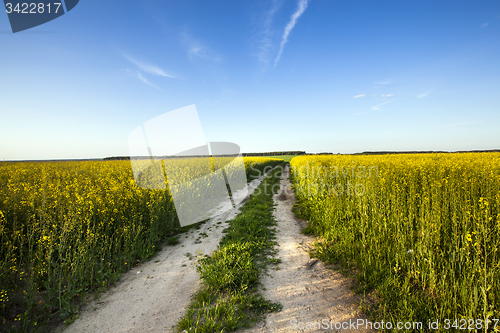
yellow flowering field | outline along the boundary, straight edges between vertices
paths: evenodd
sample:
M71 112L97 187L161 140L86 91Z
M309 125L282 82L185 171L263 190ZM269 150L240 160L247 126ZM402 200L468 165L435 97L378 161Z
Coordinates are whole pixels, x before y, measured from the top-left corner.
M340 263L343 267L355 272L359 291L373 291L379 300L378 304L368 307L378 319L397 321L421 321L427 325L427 320L443 319L471 319L482 321L500 319L500 153L467 153L435 154L345 155L302 156L291 159L294 186L298 200L296 213L310 222L306 231L320 236L316 256L331 263Z
M162 241L179 231L179 225L172 199L166 190L145 189L137 186L133 175L130 161L116 161L6 162L0 163L0 330L14 328L27 330L45 323L54 316L71 319L77 310L74 302L87 292L99 290L115 282L120 274L153 254ZM267 166L274 165L282 161L266 158L244 158L245 168L250 179ZM181 164L191 166L190 175L197 170L196 159L184 159Z

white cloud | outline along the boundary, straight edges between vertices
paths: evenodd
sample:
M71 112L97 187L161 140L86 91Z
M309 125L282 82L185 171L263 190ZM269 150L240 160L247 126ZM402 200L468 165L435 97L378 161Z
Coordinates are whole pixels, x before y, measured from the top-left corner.
M378 111L382 111L383 110L382 106L391 103L395 101L393 100L389 101L387 101L373 106L367 111L354 113L355 116L369 113Z
M271 8L265 12L262 21L259 22L260 29L257 45L258 43L257 49L258 47L257 57L261 63L267 64L269 61L271 51L274 47L273 41L276 36L275 30L271 27L276 13L280 8L282 4L282 0L274 0L272 3Z
M280 46L280 48L277 56L274 63L275 68L276 66L279 61L283 51L284 47L288 40L288 38L292 30L297 22L298 18L303 14L306 9L308 4L308 0L299 0L298 7L297 11L292 15L290 20L286 26L285 29Z
M390 81L388 80L384 80L386 81L380 81L374 83L377 85L386 85L390 83Z
M221 58L217 55L211 52L206 48L198 45L197 45L188 49L188 55L191 61L194 58L199 58L216 62L220 62Z
M160 90L162 90L162 89L155 85L151 83L143 76L141 72L138 72L138 78L143 82L150 86Z
M429 96L429 92L425 92L425 93L420 94L416 97L419 98L423 98L427 96L428 94Z
M478 121L471 121L469 122L463 122L453 123L441 126L439 127L443 128L456 127L468 125L474 124L480 122Z
M483 23L481 26L481 28L486 28L487 27L489 23Z
M139 61L136 59L126 54L123 54L124 57L132 63L137 66L138 69L149 74L159 76L167 77L171 78L175 78L175 76L169 73L168 73L159 67L155 65Z
M216 62L221 62L222 60L220 56L216 53L211 50L201 42L193 37L185 28L182 34L182 39L183 43L187 49L188 58L191 62L197 58L211 61Z
M377 105L373 106L370 108L372 112L373 111L377 111L381 110L381 106L391 103L393 101L386 101L388 102L381 103Z
M360 98L365 96L365 94L361 94L354 96L354 98Z

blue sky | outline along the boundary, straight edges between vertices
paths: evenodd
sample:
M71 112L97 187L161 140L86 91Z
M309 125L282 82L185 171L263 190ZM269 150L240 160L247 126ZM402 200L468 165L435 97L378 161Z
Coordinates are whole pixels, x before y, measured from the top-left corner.
M0 159L12 160L29 159L95 158L128 154L128 137L134 128L156 116L192 104L196 105L207 141L227 141L237 143L243 152L294 150L349 153L371 150L460 150L500 148L500 1L347 0L239 1L82 0L72 11L53 21L26 31L12 34L6 13L0 16Z

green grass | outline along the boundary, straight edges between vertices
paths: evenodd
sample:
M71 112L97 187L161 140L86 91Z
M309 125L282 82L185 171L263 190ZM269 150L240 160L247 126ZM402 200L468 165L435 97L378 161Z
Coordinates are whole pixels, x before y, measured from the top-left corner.
M290 162L292 158L296 157L297 156L301 156L299 155L279 155L275 156L268 156L271 158L281 159L285 161L286 162ZM265 156L264 156L262 157L267 157Z
M179 244L179 237L177 237L173 236L175 237L170 237L166 239L166 245L169 245L174 246L178 244Z
M194 296L186 314L179 322L177 327L181 332L185 330L191 333L212 332L226 332L235 330L242 327L249 327L266 313L280 311L281 305L264 299L258 292L259 280L261 274L271 265L278 263L279 259L275 258L275 229L276 222L272 214L275 206L270 189L279 182L280 169L274 171L264 180L241 210L240 214L230 221L230 225L225 231L225 235L219 245L219 249L210 256L203 257L196 264L202 283L202 287Z

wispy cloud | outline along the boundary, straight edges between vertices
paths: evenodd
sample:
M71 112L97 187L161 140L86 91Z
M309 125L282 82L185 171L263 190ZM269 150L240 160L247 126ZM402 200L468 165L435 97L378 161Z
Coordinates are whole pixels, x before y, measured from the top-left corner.
M162 89L155 85L151 83L143 76L141 72L137 72L139 73L137 74L139 79L140 80L146 84L157 89L162 90Z
M124 57L136 66L140 70L146 73L157 76L167 77L171 78L175 78L175 76L163 70L163 69L156 65L140 61L127 54L123 54Z
M478 121L470 121L468 122L460 122L448 124L440 126L441 128L445 128L456 127L468 125L474 124L480 122Z
M417 95L417 98L423 98L429 95L429 92L427 92Z
M199 58L216 62L220 62L221 58L217 55L211 52L206 48L198 45L194 45L188 49L188 55L190 59L191 60L195 58Z
M391 103L395 101L393 100L389 101L388 101L372 106L368 111L362 112L354 113L354 115L360 115L383 110L382 106Z
M285 45L288 41L288 38L292 30L297 22L299 18L304 12L306 9L308 4L308 0L299 0L298 4L298 8L294 14L292 15L290 20L286 26L284 32L280 46L280 48L277 56L275 60L274 64L275 68L280 59Z
M274 19L275 15L282 5L283 0L273 0L271 6L265 13L263 17L262 21L259 21L260 29L257 45L258 50L257 55L258 60L262 63L267 64L269 63L270 55L274 46L274 40L276 36L276 33L272 26Z
M354 98L360 98L365 96L365 94L360 94L353 97Z
M487 27L489 23L483 23L481 26L481 28L486 28Z
M182 35L182 41L185 46L187 50L188 60L193 61L196 59L202 59L211 61L216 62L221 62L222 60L221 56L215 52L210 49L200 41L196 39L184 28Z
M374 83L377 85L386 85L392 82L388 81L390 80L387 80L383 81L378 81Z
M162 90L162 89L155 85L150 82L144 75L145 73L156 76L172 78L177 78L174 75L164 70L158 66L147 62L141 61L121 51L121 55L131 63L136 66L137 69L127 69L128 72L135 76L141 81L146 84L157 89Z
M381 97L391 97L395 95L392 94L382 94Z
M372 112L373 111L377 111L381 110L381 106L391 103L393 101L386 101L388 102L381 103L377 105L373 106L370 108Z

